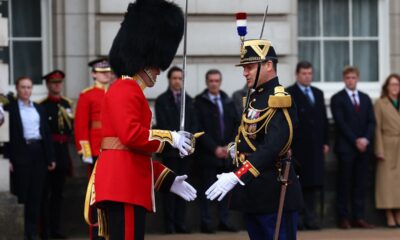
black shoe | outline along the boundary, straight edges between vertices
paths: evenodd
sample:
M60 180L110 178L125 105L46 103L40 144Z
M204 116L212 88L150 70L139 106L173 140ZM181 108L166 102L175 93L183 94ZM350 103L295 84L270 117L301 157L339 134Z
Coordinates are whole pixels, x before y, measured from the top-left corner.
M306 229L305 228L305 227L303 223L298 223L297 228L297 230L301 231Z
M184 225L175 225L176 234L177 233L186 234L190 233L190 230Z
M215 228L214 230L211 226L207 225L201 225L201 232L204 233L211 234L216 233Z
M397 225L390 225L386 224L386 227L392 229L400 227Z
M59 233L52 233L51 236L52 239L66 239L67 237Z
M231 232L238 232L238 231L235 227L230 224L224 224L220 223L218 226L218 230L222 231Z

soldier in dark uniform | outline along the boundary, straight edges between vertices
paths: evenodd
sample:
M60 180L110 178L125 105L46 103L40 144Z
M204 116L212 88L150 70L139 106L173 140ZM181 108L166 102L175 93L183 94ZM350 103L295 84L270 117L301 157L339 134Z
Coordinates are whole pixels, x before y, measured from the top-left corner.
M227 193L235 187L231 203L231 207L244 213L247 228L250 239L273 239L276 222L282 184L279 180L284 173L284 166L290 158L288 154L293 136L293 126L297 121L296 110L291 97L280 84L276 74L277 64L277 56L270 42L266 40L245 40L241 52L241 61L239 65L243 67L243 74L247 81L252 82L255 90L250 96L249 103L242 116L242 121L234 144L230 144L229 152L237 168L233 172L217 175L218 179L206 192L207 198L213 200L217 198L220 202ZM279 236L279 240L296 239L296 233L298 213L302 206L302 198L300 185L294 169L290 168L288 185Z
M48 123L50 127L54 149L56 165L56 169L47 175L45 191L43 201L43 205L42 222L43 226L42 233L42 237L46 239L49 233L52 238L65 238L60 232L60 216L62 204L62 199L63 191L67 175L71 172L71 159L69 154L68 145L69 140L72 133L72 121L73 117L72 110L72 101L62 95L62 86L65 76L63 72L59 70L55 70L42 77L46 81L46 85L48 89L48 96L39 102L46 109L48 117Z

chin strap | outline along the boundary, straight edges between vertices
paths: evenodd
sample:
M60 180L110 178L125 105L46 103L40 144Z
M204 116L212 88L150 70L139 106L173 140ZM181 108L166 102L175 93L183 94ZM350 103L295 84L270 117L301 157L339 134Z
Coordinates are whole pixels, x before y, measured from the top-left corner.
M156 82L156 81L152 76L150 69L146 68L144 70L145 73L153 84L157 83Z
M263 63L259 62L257 68L257 70L255 80L252 88L255 89L256 89L258 83L260 71L261 69L261 64Z
M248 107L250 102L250 95L252 91L253 88L254 90L257 86L260 72L261 68L261 64L263 63L259 62L258 65L255 79L254 83L252 87L248 89L245 100L246 102L243 109L243 114L244 112Z

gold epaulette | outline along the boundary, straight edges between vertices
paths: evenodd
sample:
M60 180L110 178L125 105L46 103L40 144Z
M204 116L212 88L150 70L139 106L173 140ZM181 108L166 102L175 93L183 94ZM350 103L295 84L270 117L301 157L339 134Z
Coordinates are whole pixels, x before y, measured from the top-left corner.
M85 89L80 92L83 93L84 93L94 88L92 87L94 86L89 86L91 87L85 88Z
M290 95L285 91L284 87L280 86L278 86L274 88L274 95L269 96L268 105L269 107L274 108L288 108L292 106L292 100Z
M73 104L73 102L70 98L63 96L61 98L69 103L71 107Z
M0 104L3 105L3 106L8 104L9 102L8 98L2 94L0 94Z

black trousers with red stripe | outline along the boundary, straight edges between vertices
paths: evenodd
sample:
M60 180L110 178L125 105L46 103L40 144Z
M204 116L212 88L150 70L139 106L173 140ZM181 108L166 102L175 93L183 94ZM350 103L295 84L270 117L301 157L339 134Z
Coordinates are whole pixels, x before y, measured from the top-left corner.
M109 240L144 240L145 230L145 224L146 212L145 208L140 206L117 202L110 201L102 203L102 208L106 211L108 226Z

